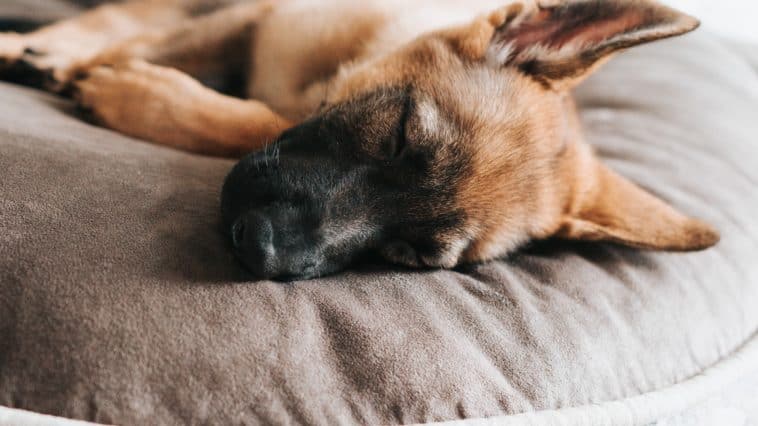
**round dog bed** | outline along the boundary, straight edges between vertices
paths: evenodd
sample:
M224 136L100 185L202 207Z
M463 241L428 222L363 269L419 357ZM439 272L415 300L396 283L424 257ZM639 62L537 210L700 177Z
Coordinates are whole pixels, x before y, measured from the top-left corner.
M190 155L136 141L83 123L73 117L68 103L34 91L7 85L0 86L0 401L0 421L46 422L12 408L107 424L409 423L481 419L518 422L644 424L680 410L739 375L758 368L755 343L758 320L758 72L743 55L707 35L697 34L624 53L584 85L578 94L588 137L611 167L683 210L718 226L724 240L714 249L692 254L645 252L609 245L544 242L502 261L450 271L402 271L383 266L360 266L338 276L291 284L246 282L219 229L219 187L232 162Z

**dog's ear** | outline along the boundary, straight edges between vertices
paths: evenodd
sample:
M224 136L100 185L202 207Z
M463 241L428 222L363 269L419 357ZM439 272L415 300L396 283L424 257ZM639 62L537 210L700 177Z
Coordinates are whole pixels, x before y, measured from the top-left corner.
M483 28L478 28L479 36L484 35L489 38L483 54L490 63L496 66L515 66L544 84L557 89L573 87L615 51L640 44L685 33L698 27L699 21L689 16L650 0L533 0L539 3L527 1L512 4L494 12L478 23L490 26L491 30L482 32Z
M577 185L572 210L564 215L561 228L556 236L569 239L593 241L606 241L639 248L678 251L689 251L705 249L718 243L720 236L712 227L698 220L685 216L664 202L625 179L595 160L593 165L595 173L589 172L583 174L583 180Z

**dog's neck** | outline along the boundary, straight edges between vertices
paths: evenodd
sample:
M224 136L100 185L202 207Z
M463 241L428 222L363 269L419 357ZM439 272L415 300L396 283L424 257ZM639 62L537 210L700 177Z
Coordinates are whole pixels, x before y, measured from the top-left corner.
M414 3L414 7L388 8L384 5L380 6L382 8L383 24L378 30L372 40L365 44L363 55L357 60L366 60L387 54L408 43L422 34L465 24L503 4L503 0L497 1L488 0L471 2L449 1L443 3L450 3L439 6L439 2L435 2L433 6L425 7L421 4L430 2L422 0Z
M352 54L341 56L333 68L335 72L304 84L303 99L299 100L299 104L308 106L297 114L292 114L292 119L302 119L314 112L322 105L332 89L339 84L339 80L348 77L352 70L367 66L406 45L423 34L464 24L504 4L504 0L479 0L467 2L461 2L457 0L418 0L410 4L404 0L387 0L380 2L369 2L347 6L341 11L346 14L349 28L342 28L341 33L350 35L346 41ZM357 17L369 16L373 19L355 19L351 21L349 17L355 7ZM338 45L333 49L341 49Z

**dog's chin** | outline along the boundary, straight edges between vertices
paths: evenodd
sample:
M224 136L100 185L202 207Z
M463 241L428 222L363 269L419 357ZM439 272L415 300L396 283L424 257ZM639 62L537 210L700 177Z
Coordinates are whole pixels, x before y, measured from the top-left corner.
M245 278L250 281L255 282L269 281L283 283L292 283L294 282L311 280L319 277L319 274L311 273L306 273L294 275L295 274L285 274L273 277L263 275L253 270L243 261L239 259L239 262L246 274Z
M247 276L250 281L270 281L284 283L289 283L313 280L338 273L346 268L345 266L333 265L313 265L308 267L297 273L284 273L274 276L267 275L256 269L255 265L246 261L243 257L238 255L237 260L244 270Z

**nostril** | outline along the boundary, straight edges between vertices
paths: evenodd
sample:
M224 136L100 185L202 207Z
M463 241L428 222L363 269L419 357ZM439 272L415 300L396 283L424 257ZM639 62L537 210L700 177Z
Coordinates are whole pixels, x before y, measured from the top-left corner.
M235 253L244 266L258 279L269 279L279 274L279 262L273 240L274 234L272 222L267 216L257 211L250 211L238 218L231 227L231 238Z
M232 242L234 247L238 249L242 248L243 244L244 244L245 226L244 220L241 218L236 221L232 227Z

